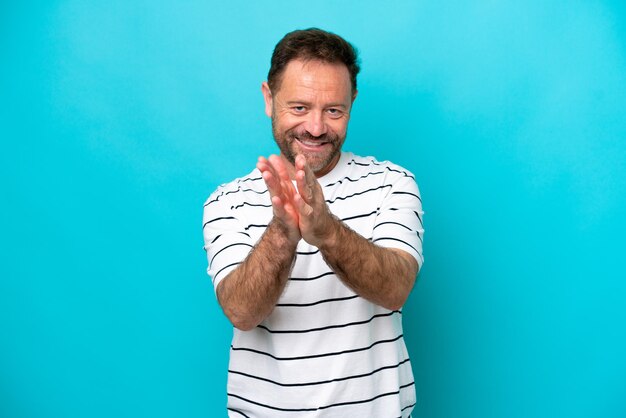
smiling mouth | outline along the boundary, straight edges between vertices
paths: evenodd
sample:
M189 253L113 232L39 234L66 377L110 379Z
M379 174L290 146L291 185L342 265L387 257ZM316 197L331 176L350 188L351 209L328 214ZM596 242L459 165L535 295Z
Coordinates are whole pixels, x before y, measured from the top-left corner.
M298 137L294 137L299 144L303 145L308 148L319 148L327 144L329 144L329 142L324 140L319 140L303 139Z

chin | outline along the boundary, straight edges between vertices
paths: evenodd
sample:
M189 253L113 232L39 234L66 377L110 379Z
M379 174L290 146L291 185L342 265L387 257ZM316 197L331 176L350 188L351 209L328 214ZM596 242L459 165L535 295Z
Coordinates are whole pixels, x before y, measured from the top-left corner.
M276 141L284 157L293 165L295 165L295 159L297 155L302 155L305 157L307 164L315 174L326 171L328 167L333 165L338 161L341 151L340 143L332 143L332 148L322 153L316 153L303 150L298 146L298 141L294 138L288 138L290 139L279 141L281 140Z
M326 170L330 165L334 165L338 159L339 153L335 153L321 158L317 157L312 158L304 154L307 163L314 173L318 174L318 173Z

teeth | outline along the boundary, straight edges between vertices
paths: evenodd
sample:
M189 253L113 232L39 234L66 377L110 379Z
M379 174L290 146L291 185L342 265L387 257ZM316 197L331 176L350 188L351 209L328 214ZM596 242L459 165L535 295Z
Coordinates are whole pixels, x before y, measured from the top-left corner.
M307 140L298 139L298 141L308 146L320 146L324 144L324 142L313 141Z

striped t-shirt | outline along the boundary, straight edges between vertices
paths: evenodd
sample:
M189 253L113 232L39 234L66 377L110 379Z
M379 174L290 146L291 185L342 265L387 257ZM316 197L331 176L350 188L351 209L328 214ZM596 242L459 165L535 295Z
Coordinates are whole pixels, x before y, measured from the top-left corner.
M416 401L413 374L403 338L401 311L391 311L359 297L337 277L323 259L318 249L302 240L298 243L296 259L284 291L271 315L251 331L234 330L228 374L228 410L231 417L409 417ZM402 249L410 254L422 265L422 240L423 232L421 200L413 175L401 166L343 152L335 169L319 179L330 211L352 229L379 246ZM268 189L256 168L251 174L219 187L206 201L204 209L203 231L209 266L207 270L215 286L243 261L264 232L273 215Z

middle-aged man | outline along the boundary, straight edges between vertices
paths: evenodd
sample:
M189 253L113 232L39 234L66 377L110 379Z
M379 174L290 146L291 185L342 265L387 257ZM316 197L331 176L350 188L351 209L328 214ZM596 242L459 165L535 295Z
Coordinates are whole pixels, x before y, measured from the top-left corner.
M415 403L414 379L403 337L401 312L422 263L422 211L418 188L411 173L396 165L342 151L353 102L357 95L356 78L359 69L355 49L340 36L317 29L290 32L275 46L267 82L262 83L266 114L271 118L273 134L281 155L259 158L255 170L246 176L219 187L204 204L203 230L209 268L219 302L234 328L228 377L228 409L230 417L409 417Z

